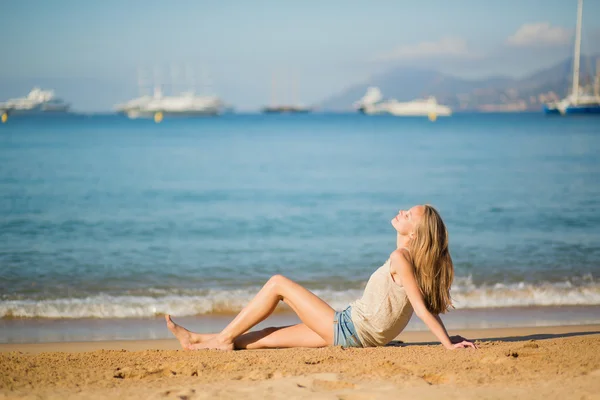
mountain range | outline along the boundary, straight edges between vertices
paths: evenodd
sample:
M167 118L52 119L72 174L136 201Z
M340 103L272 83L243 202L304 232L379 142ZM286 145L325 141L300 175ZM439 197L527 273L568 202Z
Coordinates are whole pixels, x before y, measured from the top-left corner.
M378 86L386 98L394 98L400 101L407 101L431 96L435 96L439 103L450 106L454 111L516 111L539 110L543 102L557 100L565 97L571 89L573 59L569 58L550 67L519 78L500 76L489 77L484 79L470 80L456 77L433 70L410 67L397 67L374 77L367 82L355 84L323 101L318 107L323 110L342 111L352 109L353 103L362 97L369 86ZM600 55L580 57L580 84L592 86L598 72L597 67L600 62Z

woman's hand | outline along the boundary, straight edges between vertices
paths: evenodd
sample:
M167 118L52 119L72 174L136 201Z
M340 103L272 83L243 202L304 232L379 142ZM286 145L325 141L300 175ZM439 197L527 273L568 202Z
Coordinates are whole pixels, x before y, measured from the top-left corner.
M452 344L449 348L448 346L447 349L452 350L460 348L470 348L477 349L477 347L474 343L463 337L458 335L450 337L450 340Z

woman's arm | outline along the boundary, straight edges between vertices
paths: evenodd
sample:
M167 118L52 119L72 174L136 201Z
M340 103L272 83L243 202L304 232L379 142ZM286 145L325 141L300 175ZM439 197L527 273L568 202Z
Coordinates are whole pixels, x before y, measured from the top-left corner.
M451 336L449 336L445 327L439 315L434 315L434 316L444 330L446 334L449 338L452 344L452 349L458 348L471 347L477 349L477 346L473 343L467 339L459 335Z
M391 256L391 272L399 276L415 313L426 325L430 330L447 349L452 349L466 347L471 347L476 348L474 344L466 340L461 340L460 343L453 343L446 330L446 329L439 316L431 313L425 305L421 291L414 275L414 269L412 265L400 251L395 251Z

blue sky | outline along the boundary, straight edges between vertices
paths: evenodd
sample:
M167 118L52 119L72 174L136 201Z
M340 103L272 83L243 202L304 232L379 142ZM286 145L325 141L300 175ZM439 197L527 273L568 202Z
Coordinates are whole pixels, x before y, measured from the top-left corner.
M486 0L336 1L209 1L37 1L4 1L0 15L0 34L4 38L0 60L0 100L25 94L34 84L52 87L79 111L108 111L113 104L138 95L138 70L149 84L156 79L169 87L175 80L177 87L191 86L192 76L197 88L215 93L242 110L256 109L270 102L272 77L279 83L279 97L291 99L291 89L285 90L285 77L292 77L297 86L297 99L306 104L318 102L344 88L397 65L416 65L468 78L502 74L519 76L550 65L571 55L577 0L520 0L490 1ZM584 53L600 53L600 22L591 16L600 15L600 1L588 0L584 6Z

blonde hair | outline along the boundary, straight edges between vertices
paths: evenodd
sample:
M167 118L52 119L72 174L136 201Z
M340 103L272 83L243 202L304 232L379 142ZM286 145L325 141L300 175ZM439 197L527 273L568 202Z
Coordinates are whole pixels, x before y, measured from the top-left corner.
M424 205L425 209L421 223L416 227L415 236L409 245L418 285L422 292L427 309L434 314L445 313L452 305L450 294L450 289L454 276L453 264L449 249L448 231L438 211L430 205Z

